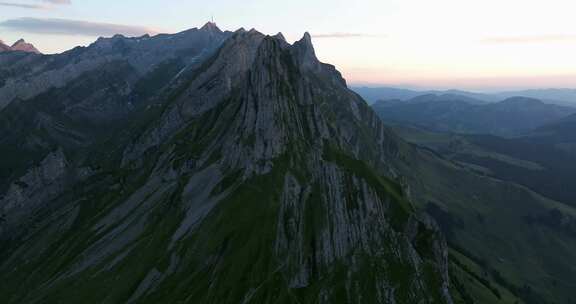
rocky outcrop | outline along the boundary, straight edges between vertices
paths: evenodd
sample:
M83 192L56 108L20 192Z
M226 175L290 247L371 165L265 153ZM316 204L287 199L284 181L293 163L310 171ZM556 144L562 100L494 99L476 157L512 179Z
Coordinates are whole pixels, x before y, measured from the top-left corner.
M58 151L48 154L40 164L30 170L16 182L11 185L5 196L0 202L0 206L5 214L16 208L24 208L28 204L34 201L34 196L45 190L49 191L54 188L61 188L67 165L65 157L61 149Z
M47 155L38 165L31 168L21 177L12 183L4 195L0 197L0 213L2 217L0 224L0 240L14 239L29 231L34 221L31 215L36 211L45 209L52 206L48 202L60 195L76 182L81 182L90 176L93 172L88 168L72 168L66 157L61 149Z

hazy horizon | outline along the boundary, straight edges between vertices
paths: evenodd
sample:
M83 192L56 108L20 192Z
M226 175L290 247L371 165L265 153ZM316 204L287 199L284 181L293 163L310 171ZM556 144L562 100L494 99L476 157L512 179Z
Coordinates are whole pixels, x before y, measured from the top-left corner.
M403 1L317 1L311 3L298 0L287 3L270 3L258 0L251 0L233 4L219 0L201 3L149 1L144 3L133 0L119 2L105 1L33 0L0 1L0 38L9 45L22 37L45 53L55 53L91 43L100 36L111 36L115 33L137 36L147 33L173 33L203 25L214 16L216 22L222 30L235 30L242 27L253 28L270 35L281 31L290 42L299 39L306 30L312 34L318 56L322 61L336 65L351 85L406 87L425 89L459 89L483 92L546 88L576 88L576 61L571 59L576 49L576 32L571 14L575 4L562 0L524 2L517 0L503 2L490 0L479 3L451 0L442 0L431 3L421 3L415 0Z
M576 87L560 86L555 87L553 86L521 86L483 87L467 86L463 85L461 86L457 85L451 86L450 85L434 86L400 83L381 83L359 82L348 82L348 87L359 88L386 88L401 89L417 91L451 91L449 90L464 91L474 93L494 94L520 91L543 90L576 90Z

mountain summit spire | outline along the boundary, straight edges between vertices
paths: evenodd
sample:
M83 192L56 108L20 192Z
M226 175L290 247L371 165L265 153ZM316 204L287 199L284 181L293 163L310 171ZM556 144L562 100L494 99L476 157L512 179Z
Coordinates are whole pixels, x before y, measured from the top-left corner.
M298 55L299 61L300 59L302 65L309 67L316 66L316 63L318 63L318 60L316 56L314 47L312 41L311 36L307 31L302 38L298 41L294 43L295 48Z
M206 23L201 29L201 30L208 31L222 32L218 27L216 23L214 21L212 17L212 20Z

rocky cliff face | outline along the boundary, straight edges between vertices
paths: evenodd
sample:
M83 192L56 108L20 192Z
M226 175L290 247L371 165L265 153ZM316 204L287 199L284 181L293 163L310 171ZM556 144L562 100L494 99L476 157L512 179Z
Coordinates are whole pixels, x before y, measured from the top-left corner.
M91 72L81 82L59 86L28 101L10 105L16 118L22 105L30 107L55 98L62 100L60 106L47 108L31 120L45 126L46 134L28 136L22 147L41 146L54 149L36 166L13 173L2 202L4 233L0 234L0 279L8 283L0 286L0 294L9 303L31 303L56 300L68 303L78 301L144 303L451 303L446 245L432 222L416 214L387 160L399 154L403 145L386 129L361 99L349 90L335 67L318 62L309 35L290 46L281 36L270 37L253 30L239 30L208 56L194 59L147 99L146 105L126 112L123 129L98 133L75 126L61 130L53 123L55 118L66 124L80 112L94 122L104 122L107 117L74 110L74 105L91 104L92 92L79 99L71 98L80 86L90 83ZM151 73L147 58L125 58L129 67L122 78ZM98 42L90 48L117 48L110 56L126 51L126 40L118 37ZM222 34L210 24L204 29L210 36ZM133 87L128 83L114 89L124 93ZM108 95L99 95L98 102L115 100ZM105 75L123 75L115 71Z

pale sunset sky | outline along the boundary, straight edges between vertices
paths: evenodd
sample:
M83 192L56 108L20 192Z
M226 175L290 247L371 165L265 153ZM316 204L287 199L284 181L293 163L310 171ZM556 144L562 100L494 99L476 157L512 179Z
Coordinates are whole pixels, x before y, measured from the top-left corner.
M576 0L360 0L354 1L332 0L301 0L279 1L249 0L232 1L216 0L202 1L168 0L4 0L0 2L0 39L9 44L22 37L45 53L62 52L75 46L89 44L100 36L110 36L117 32L129 36L140 35L144 33L171 33L204 25L213 15L220 29L233 31L241 27L254 28L266 34L284 33L289 41L297 40L307 31L312 34L318 56L322 61L336 65L351 85L365 85L409 86L423 88L450 88L483 91L529 88L576 88Z

